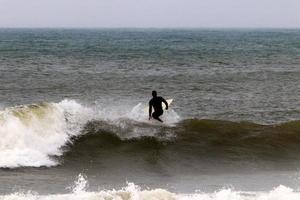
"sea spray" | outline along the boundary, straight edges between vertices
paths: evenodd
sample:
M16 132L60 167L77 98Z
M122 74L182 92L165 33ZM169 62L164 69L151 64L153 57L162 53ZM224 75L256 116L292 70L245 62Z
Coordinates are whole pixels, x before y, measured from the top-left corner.
M149 123L149 115L148 110L145 110L146 105L141 103L140 103L135 106L132 109L127 115L126 113L126 118L127 118L138 121L139 122ZM160 117L164 120L164 124L160 124L162 125L169 126L175 126L180 120L181 119L179 115L171 108L169 110L165 111L163 115ZM150 123L155 124L156 121L152 119Z
M73 185L71 187L67 187L67 189L72 189L70 190L74 193L78 193L85 192L88 187L88 183L87 178L84 174L79 174Z

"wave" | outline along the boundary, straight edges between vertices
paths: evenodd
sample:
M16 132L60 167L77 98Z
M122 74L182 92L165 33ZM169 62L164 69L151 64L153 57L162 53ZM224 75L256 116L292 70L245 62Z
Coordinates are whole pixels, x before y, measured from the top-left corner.
M59 103L47 102L36 104L16 106L4 109L0 113L0 168L4 168L54 166L60 163L56 157L63 155L64 151L62 147L73 142L74 137L85 134L83 128L87 122L93 119L99 119L113 123L116 123L120 126L124 125L120 119L124 118L134 120L142 123L146 121L146 113L142 111L142 103L135 106L130 112L118 113L119 109L110 109L101 107L90 107L84 106L74 100L64 100ZM178 117L174 111L164 117L166 121L171 125Z
M159 188L155 189L149 189L143 190L138 186L133 183L128 183L126 187L118 190L102 190L93 192L87 191L88 187L88 183L84 176L80 175L79 174L78 178L73 187L70 187L71 191L70 193L62 194L40 195L35 192L29 191L25 193L16 193L5 195L0 196L0 199L5 200L11 199L20 200L26 199L55 200L61 200L65 199L74 200L78 199L95 200L154 200L152 199L159 200L218 200L222 199L235 200L287 200L285 199L293 200L300 199L300 192L294 190L288 187L281 185L268 192L251 192L235 191L232 189L223 189L212 193L198 192L193 193L189 194L175 193L164 189Z
M156 151L154 160L158 162L179 164L190 163L196 166L205 163L231 163L237 161L265 161L270 162L287 161L300 162L300 121L294 121L281 124L269 125L263 125L247 122L237 122L203 119L189 119L181 120L174 110L164 113L165 124L154 123L147 120L147 114L143 110L143 105L139 104L132 109L120 112L120 108L89 107L72 100L64 100L58 103L43 103L7 108L0 112L0 134L1 138L0 147L0 168L55 166L68 161L82 159L86 155L94 155L97 151L97 156L88 159L99 159L99 154L104 158L112 158L116 159L129 157L128 152L139 152L140 156L148 157L152 151ZM109 149L119 150L119 155L113 155Z
M122 160L123 163L133 158L146 160L141 167L162 166L168 174L175 174L185 169L185 166L189 165L189 173L222 168L223 171L233 169L237 162L240 167L245 169L249 168L268 167L281 167L283 164L285 169L296 167L297 170L300 162L300 121L291 122L275 125L261 125L248 122L236 122L201 119L188 119L180 121L174 126L155 126L124 119L117 124L99 120L89 121L83 129L86 134L73 138L73 143L66 147L68 152L62 157L66 160L71 162L80 159L86 159L91 161L96 165L98 161L100 166L106 163L112 170L113 161Z

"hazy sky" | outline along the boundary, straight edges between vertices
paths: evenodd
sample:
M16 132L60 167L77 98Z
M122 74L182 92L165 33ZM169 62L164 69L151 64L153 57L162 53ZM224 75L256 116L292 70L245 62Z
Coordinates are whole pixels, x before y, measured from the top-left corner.
M300 0L0 0L0 27L293 27L300 28Z

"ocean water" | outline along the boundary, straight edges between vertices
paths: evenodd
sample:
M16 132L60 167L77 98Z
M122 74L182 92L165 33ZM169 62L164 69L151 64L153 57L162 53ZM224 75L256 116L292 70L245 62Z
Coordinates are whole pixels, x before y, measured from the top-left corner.
M0 200L39 199L102 199L145 199L254 200L300 199L300 30L273 29L0 29ZM151 97L151 90L157 90L160 97L175 99L163 116L164 124L149 121L145 109Z

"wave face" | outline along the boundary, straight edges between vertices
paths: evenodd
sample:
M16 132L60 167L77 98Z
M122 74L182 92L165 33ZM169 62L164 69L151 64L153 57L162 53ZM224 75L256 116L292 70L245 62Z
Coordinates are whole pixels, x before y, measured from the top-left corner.
M181 120L175 111L171 110L164 115L165 124L154 123L147 120L147 113L143 112L143 105L139 104L128 112L118 113L116 108L114 112L97 107L93 108L84 106L73 100L65 100L58 103L44 103L8 108L0 112L0 134L1 138L0 147L0 168L55 166L61 163L66 164L87 160L96 164L103 165L103 161L111 169L111 165L119 160L130 163L135 157L143 159L142 167L157 165L162 166L167 172L182 170L183 166L189 165L190 172L200 170L197 166L201 165L201 170L209 169L213 166L225 166L229 168L237 162L242 166L260 165L261 162L279 165L282 161L292 167L300 162L300 120L276 125L263 125L247 122L236 122L202 119L189 119Z
M79 160L83 160L90 161L94 164L111 170L120 168L115 163L121 163L126 166L130 166L133 160L139 160L139 162L135 162L136 167L147 169L151 171L157 168L164 173L175 175L181 172L188 174L222 171L229 171L236 170L236 167L246 170L265 169L297 169L300 163L300 121L296 121L277 125L262 125L246 122L235 122L200 119L189 119L180 121L174 126L155 126L126 119L118 121L119 124L96 120L88 122L83 130L86 133L74 139L73 144L67 147L68 152L64 155L64 159L74 164ZM185 171L186 167L190 170Z
M196 192L191 194L179 194L168 191L164 189L159 188L150 190L151 189L143 190L138 186L133 183L128 183L127 186L119 190L103 190L92 192L87 191L88 187L88 183L86 179L80 174L78 178L73 187L70 187L72 193L62 194L42 195L38 195L37 193L29 191L26 193L16 193L0 196L0 200L8 200L12 199L17 200L34 199L45 200L63 200L67 199L72 200L82 199L89 200L154 200L222 200L226 199L231 200L285 200L287 199L292 200L296 200L300 198L300 193L292 189L281 185L268 192L249 192L235 191L232 189L223 189L219 191L216 191L213 193Z

